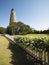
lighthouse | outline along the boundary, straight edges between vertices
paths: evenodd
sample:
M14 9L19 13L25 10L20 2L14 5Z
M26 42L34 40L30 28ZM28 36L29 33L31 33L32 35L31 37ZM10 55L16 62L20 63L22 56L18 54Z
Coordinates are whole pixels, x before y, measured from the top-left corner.
M10 24L12 22L16 22L16 13L14 9L12 7L10 17Z

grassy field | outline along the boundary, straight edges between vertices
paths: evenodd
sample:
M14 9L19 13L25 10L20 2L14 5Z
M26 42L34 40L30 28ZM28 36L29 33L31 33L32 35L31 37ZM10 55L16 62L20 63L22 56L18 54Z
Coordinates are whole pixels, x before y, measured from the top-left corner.
M49 39L49 35L47 34L29 34L25 35L14 35L14 37L22 37L33 38L44 38L45 37Z
M8 49L9 43L9 42L5 37L1 36L0 37L0 65L12 65L10 64L11 60L11 54L12 52Z

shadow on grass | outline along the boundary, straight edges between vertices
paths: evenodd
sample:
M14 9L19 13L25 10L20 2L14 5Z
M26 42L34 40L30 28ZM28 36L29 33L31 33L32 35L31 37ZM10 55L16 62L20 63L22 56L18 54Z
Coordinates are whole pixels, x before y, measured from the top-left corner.
M25 54L24 50L21 49L18 45L14 44L13 45L10 41L9 45L8 50L9 48L12 53L12 58L11 56L12 61L10 63L13 65L35 65L32 61L34 60L30 61L28 60L26 56L26 52Z

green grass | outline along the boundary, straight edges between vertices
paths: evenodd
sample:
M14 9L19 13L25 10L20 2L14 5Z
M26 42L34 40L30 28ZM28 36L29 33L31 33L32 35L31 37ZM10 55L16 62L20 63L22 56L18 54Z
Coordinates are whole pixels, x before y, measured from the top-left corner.
M0 37L0 65L11 65L13 64L10 64L11 60L11 54L12 52L8 49L9 43L9 42L5 37L1 36Z
M49 38L49 35L47 34L29 34L25 35L14 35L14 37L22 37L33 38L45 38L43 37Z

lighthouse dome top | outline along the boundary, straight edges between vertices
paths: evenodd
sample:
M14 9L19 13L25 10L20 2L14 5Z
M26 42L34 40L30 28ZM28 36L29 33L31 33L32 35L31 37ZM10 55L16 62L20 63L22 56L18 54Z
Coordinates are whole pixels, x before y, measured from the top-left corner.
M11 10L12 11L14 11L13 7Z

